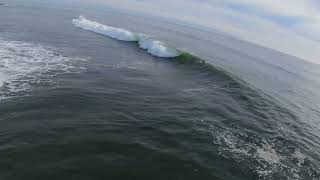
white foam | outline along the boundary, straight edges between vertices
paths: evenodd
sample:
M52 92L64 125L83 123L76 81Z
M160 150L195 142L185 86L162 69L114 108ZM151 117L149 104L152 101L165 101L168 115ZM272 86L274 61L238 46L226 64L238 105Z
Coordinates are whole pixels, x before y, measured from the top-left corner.
M141 37L139 41L140 48L148 50L146 51L151 54L159 57L168 58L175 57L181 54L175 49L167 46L162 42L157 40L155 40L145 37Z
M259 177L259 179L274 179L273 177L279 176L279 175L288 177L288 179L296 180L305 179L313 179L319 172L312 163L305 161L309 158L298 149L293 152L289 150L286 146L282 146L282 143L276 141L272 139L264 138L255 138L255 141L248 141L249 135L245 133L234 132L233 130L230 130L219 128L203 120L200 123L209 127L214 137L213 143L218 146L219 155L227 159L232 160L243 163L247 162L251 162L255 164L253 170Z
M79 71L72 65L71 60L77 60L70 58L61 56L55 50L51 49L38 45L23 42L13 41L8 41L0 39L0 99L11 97L24 94L23 92L25 92L29 90L33 87L37 85L46 84L46 85L52 81L52 78L58 74Z
M112 38L123 41L137 41L139 44L140 48L147 50L147 52L155 56L165 58L170 58L179 56L181 54L177 49L169 47L164 43L160 41L156 40L153 39L145 35L137 33L134 33L130 31L124 29L112 27L110 26L104 25L94 21L91 21L81 16L77 19L73 19L72 21L74 25L74 26L90 31L107 36L111 38Z
M256 156L260 158L262 160L268 163L269 164L279 164L282 158L277 152L274 148L274 145L270 144L263 144L263 147L257 149Z
M299 162L296 163L298 167L302 167L302 165L305 161L306 156L305 155L301 153L299 149L296 149L294 153L293 153L291 157L293 158L291 159L295 159Z
M97 22L88 20L81 16L77 19L73 19L72 21L75 26L86 30L92 31L99 34L105 35L112 38L123 41L138 41L138 36L135 34L127 30L104 25Z

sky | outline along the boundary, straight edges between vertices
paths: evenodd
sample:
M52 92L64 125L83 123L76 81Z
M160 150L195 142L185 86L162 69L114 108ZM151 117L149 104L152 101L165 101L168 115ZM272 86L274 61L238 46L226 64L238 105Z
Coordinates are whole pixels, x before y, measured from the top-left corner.
M174 19L197 25L215 29L243 40L251 42L283 52L313 62L320 64L320 34L320 1L316 0L96 0L114 8L125 9L155 16Z

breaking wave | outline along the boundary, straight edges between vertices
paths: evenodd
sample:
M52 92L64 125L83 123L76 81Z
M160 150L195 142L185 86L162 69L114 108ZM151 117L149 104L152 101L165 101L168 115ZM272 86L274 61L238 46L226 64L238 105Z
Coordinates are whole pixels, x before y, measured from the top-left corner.
M79 18L75 19L72 20L74 26L90 31L107 36L111 38L116 39L122 41L129 41L138 42L140 48L147 50L147 52L155 56L163 58L172 58L177 57L182 54L182 52L174 48L170 47L164 43L160 41L152 39L152 38L147 35L136 33L123 29L109 26L93 21L87 19L81 16Z
M26 92L34 87L39 86L44 84L47 85L54 83L53 77L59 74L77 72L83 70L83 68L73 66L72 61L81 59L77 58L73 58L65 57L61 55L56 51L52 49L38 45L24 42L14 41L8 41L0 39L0 100L11 97L23 95Z

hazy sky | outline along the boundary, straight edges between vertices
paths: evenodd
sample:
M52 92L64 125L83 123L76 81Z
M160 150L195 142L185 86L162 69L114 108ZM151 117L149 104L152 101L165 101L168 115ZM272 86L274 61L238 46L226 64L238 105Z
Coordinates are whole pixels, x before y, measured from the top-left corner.
M95 0L116 8L127 9L163 17L176 19L217 29L242 39L262 45L293 55L315 62L320 63L320 33L320 0Z

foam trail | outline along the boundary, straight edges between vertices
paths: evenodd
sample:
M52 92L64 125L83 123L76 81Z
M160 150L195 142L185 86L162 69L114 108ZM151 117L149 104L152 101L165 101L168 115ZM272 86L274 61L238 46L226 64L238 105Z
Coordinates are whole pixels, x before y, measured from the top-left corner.
M34 87L45 85L43 86L54 85L53 77L54 77L60 74L69 73L74 73L81 72L80 68L73 66L73 61L77 61L82 59L77 58L65 57L58 54L56 50L39 45L23 42L2 40L0 37L0 102L2 98L3 99L22 95L26 92L30 90Z
M147 52L155 56L165 58L173 58L178 56L182 53L180 51L174 48L169 47L164 43L160 41L151 39L151 38L146 35L141 34L132 32L124 29L112 27L110 26L104 25L94 21L91 21L81 16L77 19L73 19L72 21L74 25L74 26L90 31L107 36L111 38L112 38L123 41L135 41L139 43L140 48L147 50Z

